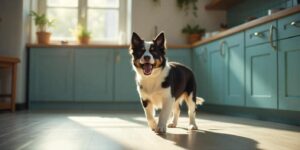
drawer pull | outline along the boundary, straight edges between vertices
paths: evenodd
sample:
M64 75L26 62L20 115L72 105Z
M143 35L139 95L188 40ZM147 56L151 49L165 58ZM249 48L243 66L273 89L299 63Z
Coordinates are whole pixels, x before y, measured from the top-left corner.
M276 28L272 25L271 25L269 33L269 40L271 47L275 50L273 51L277 51L276 45L274 44L273 39L273 33Z
M265 36L264 32L267 32L269 30L264 30L266 31L256 32L255 32L249 35L250 37L251 40L254 36L255 37L264 38Z
M300 27L300 21L293 21L284 25L284 29L287 29L288 26L299 27Z

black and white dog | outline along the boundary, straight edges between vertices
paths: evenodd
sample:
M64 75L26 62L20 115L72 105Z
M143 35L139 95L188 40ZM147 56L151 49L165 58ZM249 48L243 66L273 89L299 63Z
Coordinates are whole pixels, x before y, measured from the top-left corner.
M163 31L152 41L145 41L139 37L136 33L133 33L129 50L132 57L132 64L136 74L137 89L142 103L149 126L157 133L165 133L168 119L172 111L172 121L168 125L168 127L172 128L176 127L178 118L180 113L180 104L184 99L188 107L189 119L189 130L197 130L197 126L195 120L196 106L197 104L201 105L204 101L202 98L196 97L196 84L194 76L190 69L181 64L173 62L168 62L166 56L166 41ZM159 116L158 125L154 118L154 109L161 109Z

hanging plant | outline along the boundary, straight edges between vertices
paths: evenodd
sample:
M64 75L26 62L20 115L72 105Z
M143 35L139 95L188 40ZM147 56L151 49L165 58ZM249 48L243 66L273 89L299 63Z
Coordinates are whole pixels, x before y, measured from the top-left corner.
M198 0L176 0L177 2L177 6L181 9L183 9L186 13L186 15L188 15L188 11L190 7L191 5L192 7L192 12L195 17L197 17L197 12L198 8L196 2L197 4Z

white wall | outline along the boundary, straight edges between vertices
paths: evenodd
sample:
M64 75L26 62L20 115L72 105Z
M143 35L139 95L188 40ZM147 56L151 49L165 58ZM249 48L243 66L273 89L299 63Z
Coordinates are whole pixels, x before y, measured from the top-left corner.
M21 62L18 66L17 87L17 97L16 99L17 103L23 103L25 100L26 63L26 51L25 46L27 42L28 36L29 23L27 17L28 19L28 14L30 6L30 0L1 0L0 11L0 17L2 21L0 23L0 55L16 57L20 58ZM0 93L9 92L10 88L10 82L3 81L10 78L10 73L4 70L0 70L0 75L1 80Z
M226 11L206 11L204 7L209 0L198 0L198 18L193 17L192 13L186 16L185 12L180 10L177 6L176 0L159 0L158 4L154 3L153 0L133 0L132 7L133 8L132 13L132 31L137 32L140 36L145 38L145 40L149 40L153 39L154 35L154 27L157 26L159 32L164 31L167 37L168 43L175 44L185 44L185 36L181 33L181 29L187 24L192 24L190 23L198 24L202 27L209 31L219 30L219 23L226 23Z

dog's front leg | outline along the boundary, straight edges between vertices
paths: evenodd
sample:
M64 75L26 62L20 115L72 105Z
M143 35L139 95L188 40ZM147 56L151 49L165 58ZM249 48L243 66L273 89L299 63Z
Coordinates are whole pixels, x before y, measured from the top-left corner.
M157 129L156 127L155 132L159 134L167 132L166 131L166 125L173 107L175 100L174 98L167 98L165 99L164 99L161 111L159 115L159 119Z
M148 100L141 100L143 105L144 110L148 123L149 127L153 130L155 130L157 126L156 122L154 118L154 114L153 110L154 112L153 104Z

